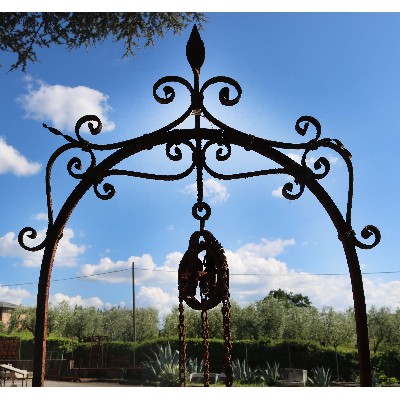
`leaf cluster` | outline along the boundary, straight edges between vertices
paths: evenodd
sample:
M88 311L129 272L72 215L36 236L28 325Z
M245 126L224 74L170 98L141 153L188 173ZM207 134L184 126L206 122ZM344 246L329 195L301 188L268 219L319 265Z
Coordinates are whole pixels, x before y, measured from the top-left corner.
M3 12L0 16L0 51L9 52L17 54L17 61L11 65L10 70L22 69L25 73L28 63L38 62L37 49L46 48L55 45L64 45L68 51L82 47L93 47L101 44L109 38L114 42L122 42L124 46L123 58L134 54L137 49L153 45L155 39L164 37L167 32L171 31L175 34L180 34L190 23L195 22L201 28L206 19L203 13L193 12L175 12L171 13L163 12L93 12L89 13L81 12L17 12L13 13Z

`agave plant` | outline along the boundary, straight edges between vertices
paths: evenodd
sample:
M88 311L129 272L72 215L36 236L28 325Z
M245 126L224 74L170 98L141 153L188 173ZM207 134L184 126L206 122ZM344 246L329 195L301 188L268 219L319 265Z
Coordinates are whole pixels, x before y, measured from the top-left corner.
M240 360L235 360L232 364L232 368L233 376L234 380L235 380L243 384L247 384L256 383L259 379L259 378L255 370L252 369L244 359L242 363Z
M157 346L157 351L152 350L152 356L145 356L149 359L143 363L144 373L145 377L158 382L160 386L179 386L179 354L178 350L173 351L169 343L164 346ZM197 358L188 358L186 364L187 373L200 373L203 369L203 359L199 363Z
M275 386L276 382L279 378L280 377L279 370L279 366L280 365L275 362L273 366L271 366L267 361L266 366L264 369L259 369L258 368L257 373L260 378L264 383L267 386Z
M322 367L317 367L313 369L312 368L311 375L312 373L312 378L308 378L308 380L311 384L312 386L319 387L325 387L330 386L331 378L331 372L329 368L326 370L321 366Z
M193 358L188 358L186 364L186 369L188 374L195 373L199 373L203 372L203 360L199 361L201 362L199 363L197 358L191 359Z
M152 350L152 356L147 356L148 360L143 363L144 372L149 378L159 382L159 386L179 386L179 353L176 349L174 352L168 342L165 346L159 345L157 351Z

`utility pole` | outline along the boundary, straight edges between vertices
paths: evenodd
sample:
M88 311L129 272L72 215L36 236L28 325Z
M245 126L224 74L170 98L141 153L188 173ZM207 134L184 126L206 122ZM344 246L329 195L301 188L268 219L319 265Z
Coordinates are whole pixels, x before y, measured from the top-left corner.
M132 313L133 333L133 337L136 347L136 316L135 297L135 285L134 266L134 262L132 262L132 291L133 309ZM136 367L136 363L135 350L134 351L134 361L133 359L134 368Z

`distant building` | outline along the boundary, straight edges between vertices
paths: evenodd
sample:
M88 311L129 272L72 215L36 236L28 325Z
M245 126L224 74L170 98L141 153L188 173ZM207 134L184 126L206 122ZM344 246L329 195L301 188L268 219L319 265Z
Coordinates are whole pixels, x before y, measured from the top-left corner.
M0 321L4 323L6 325L8 325L10 320L12 311L18 306L16 305L11 303L3 302L0 301Z

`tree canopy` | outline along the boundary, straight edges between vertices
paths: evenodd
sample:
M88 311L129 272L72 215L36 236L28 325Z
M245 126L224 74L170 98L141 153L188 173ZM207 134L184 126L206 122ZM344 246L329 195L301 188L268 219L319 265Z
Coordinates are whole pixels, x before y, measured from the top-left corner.
M351 307L344 311L336 311L331 307L323 307L321 311L312 306L302 308L276 298L272 294L261 300L242 306L232 299L231 306L231 332L233 340L257 340L264 338L294 340L316 341L325 346L331 346L335 349L343 345L354 346L356 338L354 311ZM49 305L48 333L54 337L66 337L82 339L92 336L106 336L112 341L133 342L134 338L132 309L121 307L102 309L78 306L73 307L66 302ZM136 334L136 342L143 342L161 337L173 340L178 336L179 314L178 306L174 306L169 313L163 316L163 321L159 321L159 315L154 307L135 308ZM393 310L387 307L372 307L368 313L369 333L374 353L378 352L382 344L391 345L400 341L400 309ZM0 324L0 333L13 334L20 332L31 332L34 336L36 316L36 306L18 306L13 310L9 324ZM202 328L201 313L186 306L185 312L186 338L202 338ZM208 312L209 332L209 339L220 339L224 338L221 304Z
M289 305L292 305L298 307L311 307L312 304L308 296L304 296L301 294L293 294L292 292L288 293L283 290L279 288L278 290L274 290L270 291L268 295L265 299L271 298L271 297L281 301L285 302Z
M124 58L134 54L136 49L153 45L155 39L164 37L167 32L171 31L175 34L179 34L191 23L195 22L201 28L206 19L204 13L192 12L181 13L151 12L93 12L89 13L77 12L19 12L13 13L1 12L0 17L0 51L15 53L18 61L11 65L10 70L21 69L25 71L28 63L38 61L37 50L44 47L48 48L54 45L63 45L68 50L75 49L83 46L90 47L103 43L106 39L110 38L115 42L124 42Z

